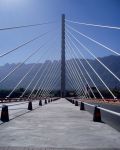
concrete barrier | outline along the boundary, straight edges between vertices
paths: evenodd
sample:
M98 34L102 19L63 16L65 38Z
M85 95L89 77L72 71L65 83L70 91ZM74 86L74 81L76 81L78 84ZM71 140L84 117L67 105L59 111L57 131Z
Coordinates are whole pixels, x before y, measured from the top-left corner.
M78 106L79 105L77 100L76 102L75 100L75 106Z
M42 106L42 100L39 100L39 106Z
M45 104L47 104L47 99L45 99Z
M28 110L32 110L33 108L32 107L32 103L33 102L29 101L28 106Z
M101 114L100 110L96 105L94 109L93 120L95 122L101 122Z
M1 116L1 121L4 122L8 122L9 121L9 117L8 106L7 105L3 105L2 107Z
M80 110L85 110L85 107L83 102L81 102L80 105Z

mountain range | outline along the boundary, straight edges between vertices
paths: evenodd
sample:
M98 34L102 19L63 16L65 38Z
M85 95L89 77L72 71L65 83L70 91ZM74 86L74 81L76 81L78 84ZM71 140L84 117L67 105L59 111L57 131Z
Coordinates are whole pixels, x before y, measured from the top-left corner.
M40 81L39 83L44 82L42 81L54 80L54 76L57 79L60 79L60 62L56 60L54 61L47 60L47 61L43 63L33 64L34 63L28 64L21 64L21 67L19 68L10 75L6 80L1 83L0 84L0 89L13 89L16 85L29 70L32 66L34 66L32 70L21 83L18 87L19 88L21 87L26 88L27 86L34 77L36 72L40 69L40 71L37 75L34 81L31 85L30 88L32 89L37 81L39 80ZM79 83L78 72L81 77L82 80L84 81L84 77L86 78L92 87L93 85L92 83L81 64L82 63L98 87L103 88L105 87L89 66L84 59L69 59L71 60L66 60L66 87L67 89L71 89L71 88L68 84L68 80L71 79L72 81L72 83L77 84ZM94 69L106 84L107 86L111 88L116 88L114 87L120 88L120 82L112 75L96 60L91 59L87 59L88 62ZM115 56L111 55L106 57L98 58L101 62L107 66L114 74L120 78L120 56ZM20 64L10 64L8 63L0 67L0 81L4 78L11 72ZM80 71L81 70L77 71L76 72L76 68L79 68L79 66L84 75L85 76L83 77ZM59 82L55 87L56 89L60 89L60 80L59 81ZM67 75L68 73L68 71L70 76L71 74L71 78L68 79ZM67 66L72 66L70 65L74 64L73 68ZM47 88L47 86L45 83L44 87ZM46 71L44 71L44 70L46 66ZM37 89L40 86L36 86ZM73 75L74 72L74 77ZM56 67L57 65L57 69Z

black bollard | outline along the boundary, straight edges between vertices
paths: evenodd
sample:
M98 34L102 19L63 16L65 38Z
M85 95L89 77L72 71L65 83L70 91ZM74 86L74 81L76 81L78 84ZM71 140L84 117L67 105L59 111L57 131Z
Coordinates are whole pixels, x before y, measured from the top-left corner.
M45 98L45 104L47 104L47 100Z
M39 101L39 106L42 106L42 100Z
M75 106L78 106L78 101L75 101Z
M100 110L96 105L95 107L93 117L93 121L96 122L101 122L101 114Z
M75 104L74 100L72 100L72 103Z
M85 110L84 103L82 102L81 101L80 110Z
M32 110L33 108L32 107L32 103L33 102L29 101L28 106L28 110Z
M9 116L8 107L7 105L3 105L2 107L1 116L1 121L6 122L10 121L9 120Z

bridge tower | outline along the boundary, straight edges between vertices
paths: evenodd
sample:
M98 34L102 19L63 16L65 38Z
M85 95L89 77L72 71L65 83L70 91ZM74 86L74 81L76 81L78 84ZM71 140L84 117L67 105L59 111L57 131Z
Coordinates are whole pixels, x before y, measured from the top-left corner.
M61 42L61 97L65 97L65 14L62 14L62 29L61 27L62 31L62 34L61 39L62 37Z

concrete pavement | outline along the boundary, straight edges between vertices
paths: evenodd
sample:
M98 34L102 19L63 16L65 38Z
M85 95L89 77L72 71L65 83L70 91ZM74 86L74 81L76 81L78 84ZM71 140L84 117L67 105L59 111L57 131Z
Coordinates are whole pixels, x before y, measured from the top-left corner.
M10 120L15 118L23 114L25 114L29 112L28 108L27 110L28 106L28 102L15 102L11 103L3 103L5 104L3 105L7 105L9 110L9 116ZM33 103L32 101L33 109L35 109L39 107L38 103L40 102L38 101L34 101ZM3 104L0 104L0 113L2 109L2 106ZM0 124L2 124L2 122L0 119Z
M19 117L10 121L10 122L3 124L0 125L0 150L6 149L5 148L5 146L8 150L15 149L21 149L22 148L27 150L28 149L36 148L40 149L41 148L43 149L48 148L49 150L62 148L62 150L67 149L79 149L88 150L86 149L92 150L96 149L101 150L109 150L120 149L120 133L106 124L93 122L92 119L92 115L85 111L81 111L80 112L79 107L76 107L64 99L59 100L39 108L26 114Z

